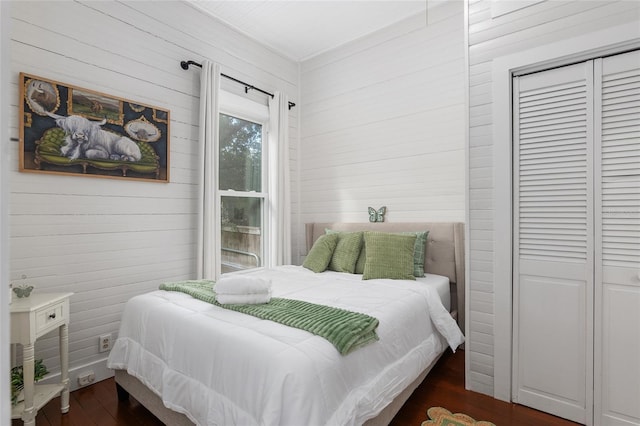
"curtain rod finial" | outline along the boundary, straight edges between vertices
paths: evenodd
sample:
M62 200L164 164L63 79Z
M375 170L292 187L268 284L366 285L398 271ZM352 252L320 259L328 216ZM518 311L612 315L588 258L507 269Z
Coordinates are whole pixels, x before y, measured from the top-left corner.
M187 60L189 61L181 61L180 64L182 69L184 70L188 70L191 65L195 65L196 66L202 68L202 64L196 62L192 60Z

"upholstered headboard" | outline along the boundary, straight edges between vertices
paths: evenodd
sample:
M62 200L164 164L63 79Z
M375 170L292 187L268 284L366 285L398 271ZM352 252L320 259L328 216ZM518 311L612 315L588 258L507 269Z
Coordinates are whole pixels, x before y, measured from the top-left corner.
M425 222L403 223L385 223L306 223L306 247L308 251L319 237L324 234L326 228L341 231L377 231L384 232L429 231L425 261L425 271L429 273L447 276L451 284L451 308L452 314L457 316L457 320L460 327L464 332L465 293L464 224L459 222Z

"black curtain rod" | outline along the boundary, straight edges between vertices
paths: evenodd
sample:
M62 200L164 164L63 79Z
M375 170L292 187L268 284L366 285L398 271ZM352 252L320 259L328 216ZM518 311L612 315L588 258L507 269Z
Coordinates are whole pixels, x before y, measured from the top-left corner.
M240 84L245 86L245 93L248 93L249 89L255 90L259 92L269 96L273 98L274 94L263 90L252 85L225 74L221 73L221 76ZM194 65L198 67L202 68L201 64L191 60L187 61L180 61L181 69L188 70L190 65ZM288 110L295 106L295 103L288 101Z

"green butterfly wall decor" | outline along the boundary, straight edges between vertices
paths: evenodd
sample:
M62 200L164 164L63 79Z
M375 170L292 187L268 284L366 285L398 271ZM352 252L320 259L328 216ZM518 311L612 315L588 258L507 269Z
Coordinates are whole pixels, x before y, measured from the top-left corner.
M16 286L18 287L13 287L13 291L17 296L19 298L29 297L30 294L34 287L32 286Z
M384 222L384 216L386 212L386 206L382 206L381 208L377 210L371 207L368 207L369 219L370 222Z

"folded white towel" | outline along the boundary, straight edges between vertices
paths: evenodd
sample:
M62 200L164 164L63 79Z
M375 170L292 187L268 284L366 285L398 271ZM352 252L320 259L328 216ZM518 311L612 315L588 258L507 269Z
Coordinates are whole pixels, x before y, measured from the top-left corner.
M239 275L228 276L220 278L217 282L214 289L216 294L235 295L266 294L270 295L271 291L271 281L263 278L239 274Z
M216 301L221 304L262 304L270 302L271 297L269 293L258 294L257 292L253 294L238 295L228 294L216 294Z

